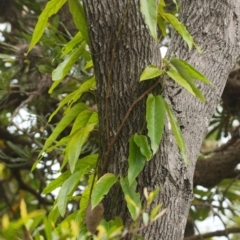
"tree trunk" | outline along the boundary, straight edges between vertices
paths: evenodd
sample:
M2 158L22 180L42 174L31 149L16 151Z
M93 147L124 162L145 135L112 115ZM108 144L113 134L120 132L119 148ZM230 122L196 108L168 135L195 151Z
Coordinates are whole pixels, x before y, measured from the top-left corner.
M143 172L138 178L139 191L142 195L142 187L146 187L151 191L160 185L161 191L154 204L161 202L164 208L168 209L166 214L160 219L141 232L145 239L151 239L178 240L183 238L184 230L192 197L193 177L196 162L201 142L207 130L208 124L221 95L229 72L234 64L239 52L239 23L240 5L239 1L224 0L200 1L184 0L181 7L181 19L203 51L203 55L199 55L195 49L190 52L181 37L176 33L172 35L168 56L174 56L186 60L209 78L215 84L211 86L198 84L207 101L205 105L168 79L164 92L165 99L171 104L176 113L185 137L190 165L186 167L180 155L167 121L165 125L165 131L159 151L152 160L148 162ZM128 151L128 143L130 136L141 131L145 125L145 98L135 106L111 150L106 168L104 166L104 156L124 117L132 103L147 89L152 85L153 81L146 83L139 83L139 77L144 68L150 64L160 65L160 59L159 44L154 41L149 34L149 30L144 23L142 15L139 10L139 0L123 0L119 1L105 0L83 0L88 22L91 49L97 81L97 91L100 126L100 152L102 171L126 176ZM124 221L129 222L129 218L120 188L116 187L106 198L104 202L105 208L105 218L109 220L115 216L120 215ZM155 89L156 93L161 90Z

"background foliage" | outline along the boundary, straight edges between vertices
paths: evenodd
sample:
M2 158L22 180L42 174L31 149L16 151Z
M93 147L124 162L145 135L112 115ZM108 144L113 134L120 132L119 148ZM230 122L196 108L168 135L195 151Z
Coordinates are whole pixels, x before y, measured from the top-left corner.
M36 22L46 4L46 0L33 1L23 0L0 1L1 38L0 43L0 196L0 215L1 219L0 236L4 239L56 239L77 238L85 214L82 210L88 203L86 197L90 190L84 187L94 181L92 173L97 161L98 143L97 114L94 73L92 67L91 57L86 46L86 26L78 33L79 23L74 21L70 12L74 15L74 4L70 9L66 3L58 14L53 14L38 45L34 47L30 53L26 55ZM210 125L208 134L203 143L195 175L194 199L190 210L186 233L187 239L193 239L194 230L197 235L207 231L197 227L199 223L214 218L219 220L222 225L221 229L230 229L229 232L239 232L240 219L239 206L239 171L237 166L240 161L239 124L240 88L238 64L231 72L220 103ZM120 219L116 219L109 223L104 222L103 226L108 229L113 228L113 233L117 235L123 226ZM164 11L174 13L176 10L175 5L167 1L167 6ZM167 46L171 36L163 33L161 45ZM139 207L134 205L131 214L133 219L137 219L140 213L135 210ZM106 181L113 184L115 180L114 176L108 175ZM232 234L229 239L239 239L239 234ZM30 172L37 158L39 160L34 171ZM132 197L135 204L139 202L137 194ZM56 83L48 93L52 83L52 75ZM222 145L222 137L226 137L227 144ZM153 220L161 206L157 206L156 213L151 216ZM127 184L127 179L121 179L121 185ZM66 164L68 159L72 161L70 167ZM38 157L41 150L43 154L40 160ZM134 204L127 199L129 205ZM78 6L77 1L71 1ZM228 157L224 158L223 151Z

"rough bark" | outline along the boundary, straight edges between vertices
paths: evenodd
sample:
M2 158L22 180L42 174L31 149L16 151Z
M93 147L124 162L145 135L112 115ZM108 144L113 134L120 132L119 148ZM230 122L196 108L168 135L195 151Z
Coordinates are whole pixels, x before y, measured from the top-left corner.
M158 221L147 228L142 233L146 239L178 240L183 238L185 225L192 196L193 176L200 145L208 126L210 119L222 93L228 74L235 62L239 52L239 24L240 2L223 0L199 1L185 0L182 4L181 19L203 51L202 55L198 54L196 50L190 52L186 45L178 34L173 34L172 41L169 51L169 56L176 56L188 61L207 76L213 82L215 86L198 85L208 101L204 105L169 80L164 92L165 97L176 111L186 141L190 165L186 166L183 162L179 153L173 137L167 123L160 149L152 161L148 163L143 172L138 178L139 192L144 186L151 190L161 185L161 192L156 201L163 203L163 207L168 209L167 213ZM102 0L83 0L87 17L94 64L97 81L98 103L100 122L100 155L102 161L109 145L117 130L124 116L135 99L141 95L150 85L139 83L139 75L148 64L159 64L159 45L153 41L139 11L139 0L130 1L124 0L120 1ZM106 171L118 174L125 175L128 152L127 142L132 134L140 132L144 125L145 111L145 101L143 100L135 106L110 153ZM117 186L105 200L105 218L109 219L117 215L121 216L126 222L128 218L125 204Z

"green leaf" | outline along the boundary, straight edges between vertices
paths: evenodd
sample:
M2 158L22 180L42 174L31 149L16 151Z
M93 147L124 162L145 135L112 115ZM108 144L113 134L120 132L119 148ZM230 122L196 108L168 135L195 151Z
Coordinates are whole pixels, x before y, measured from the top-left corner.
M87 62L84 68L85 69L87 69L93 67L93 61L91 60Z
M157 1L155 0L140 0L140 10L144 17L145 22L148 27L150 31L150 33L155 40L159 39L157 37Z
M188 63L185 61L180 59L174 58L172 58L170 62L171 63L173 64L175 68L179 71L180 68L180 72L183 69L185 69L191 77L203 82L207 84L213 85L212 84L209 79L208 79L196 69Z
M157 66L153 65L150 65L146 67L140 76L140 81L142 81L152 79L157 77L163 74L163 73Z
M89 45L88 27L87 29L88 24L84 13L84 10L82 6L79 1L80 0L68 0L69 8L70 11L73 17L73 20L77 28L79 29L88 45Z
M65 45L62 49L61 59L63 57L72 51L76 46L81 44L84 40L82 34L79 32Z
M190 93L194 96L196 97L196 96L192 88L189 84L175 69L170 69L172 70L167 71L167 75L180 85L183 87Z
M57 68L52 72L52 80L55 81L52 85L50 89L49 88L49 93L51 93L69 72L70 71L72 67L82 54L85 49L85 44L83 44L78 48L74 49L71 54L67 56L63 62L59 64Z
M165 107L170 121L171 127L172 130L176 140L178 146L181 154L185 163L188 164L189 164L189 162L187 156L187 151L184 139L182 133L172 109L171 108L167 103L165 100Z
M140 209L141 209L140 193L136 193L137 184L136 179L130 186L129 184L127 176L126 178L120 178L120 183L124 194L128 196L134 202L134 206L130 201L128 203L127 201L127 206L130 213L132 217L136 216L136 207Z
M63 173L58 177L49 183L44 189L42 193L45 194L52 192L52 191L61 186L62 186L62 185L71 175L70 171L67 171Z
M9 141L6 141L7 145L16 153L20 156L25 159L28 159L29 157L29 155L20 147Z
M85 109L86 109L86 105L82 103L78 103L68 111L66 113L57 125L50 136L49 136L44 145L40 153L39 154L38 159L34 164L32 168L32 170L35 169L36 166L43 152L47 150L50 146L56 139L63 130L74 120L79 113Z
M183 67L185 66L180 65L178 61L176 60L175 62L174 59L172 63L172 61L170 62L172 67L176 68L176 69L181 76L185 79L192 89L193 93L194 91L195 96L199 98L202 102L205 102L205 99L201 92L196 86L194 82L194 80L186 68Z
M76 119L73 126L71 133L72 135L70 140L67 145L66 150L66 154L67 154L71 172L73 172L75 168L75 165L77 161L81 151L83 145L87 140L91 131L93 130L95 126L98 122L98 117L97 113L90 110L86 110L79 114L79 115Z
M134 141L136 144L140 149L141 154L146 157L148 161L152 158L152 153L146 136L142 135L135 134L134 137Z
M128 165L129 163L128 172L128 180L130 185L132 184L136 177L137 177L144 167L146 161L146 157L142 155L140 149L136 143L134 141L134 136L131 136L129 146L129 150Z
M164 128L165 112L165 106L164 101L161 95L154 96L150 94L147 99L146 114L147 127L148 131L148 135L151 141L151 147L154 155L159 147L159 146L162 136Z
M135 221L138 217L140 213L140 209L136 204L130 197L129 195L125 195L125 199L127 203L127 206L131 215L132 219Z
M163 18L162 18L160 14L158 14L157 22L159 29L160 29L163 36L166 37L167 35L166 29L167 29L166 25Z
M60 215L63 217L66 211L67 201L68 201L68 197L74 190L77 186L78 183L84 174L86 170L84 168L76 172L70 177L65 181L60 190L58 196L57 200L57 204L59 211Z
M86 169L86 173L88 172L95 167L98 158L98 154L91 154L93 155L89 155L78 160L75 167L75 171L77 171L83 168ZM42 194L46 194L51 192L62 185L71 175L71 174L70 170L67 170L58 177L50 182L44 189Z
M83 219L84 220L86 213L86 209L89 203L90 191L94 178L94 174L93 174L91 175L90 176L88 180L87 185L87 186L84 190L82 194L79 206L80 206L80 209L77 214L76 219L75 219L77 223L82 224Z
M201 50L194 41L191 35L187 30L186 28L174 15L164 12L164 8L163 5L159 4L158 11L158 12L162 18L163 18L172 25L175 29L180 35L188 45L189 49L191 49L193 45L194 45L199 53L201 53Z
M40 39L44 31L47 24L48 18L57 13L60 8L64 5L67 0L52 0L48 2L45 8L40 15L38 21L36 25L33 33L31 42L29 46L28 52L33 48Z
M59 104L58 108L53 112L49 118L48 122L50 122L53 117L54 116L55 116L58 111L65 105L70 103L72 104L78 100L82 95L83 93L88 91L96 86L96 83L95 76L90 79L89 79L82 83L80 87L78 89L71 93L66 96Z
M82 147L83 145L87 140L91 131L92 131L95 125L96 124L91 124L77 131L72 137L68 144L66 149L66 153L68 158L68 162L70 167L70 171L73 173L75 169L75 166L81 152Z
M159 204L155 206L151 212L150 216L150 220L153 220L159 212L162 205L163 204Z
M83 111L79 113L79 114L75 120L70 134L74 133L77 130L84 127L88 125L92 125L92 124L96 125L98 122L98 116L97 112L96 112L92 110L87 109Z
M92 208L94 208L100 203L104 196L105 195L108 193L112 186L116 183L117 179L117 178L114 174L108 173L107 173L101 177L94 186L91 197L92 198L91 201Z

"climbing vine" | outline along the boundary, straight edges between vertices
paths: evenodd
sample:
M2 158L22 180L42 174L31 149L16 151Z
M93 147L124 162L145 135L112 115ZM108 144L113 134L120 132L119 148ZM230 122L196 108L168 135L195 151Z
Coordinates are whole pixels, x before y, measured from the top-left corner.
M50 182L47 187L43 190L43 194L48 194L60 187L55 203L46 221L48 227L49 234L56 229L60 231L62 226L69 224L68 231L76 229L74 237L85 239L92 234L94 239L120 239L130 234L137 235L138 231L149 226L160 218L167 210L162 208L160 203L149 211L154 198L160 190L159 188L149 193L145 188L144 195L147 204L141 205L140 195L137 191L137 178L143 169L147 161L151 160L159 147L164 129L164 125L167 117L179 148L183 161L188 164L187 152L183 136L177 120L171 107L161 94L153 95L153 90L159 85L164 92L164 78L168 77L184 88L190 93L204 102L205 98L195 84L197 80L211 85L209 80L184 60L175 58L161 60L160 66L151 65L146 66L142 73L136 81L152 81L152 85L136 99L131 104L117 129L116 133L111 140L108 118L109 112L108 102L110 91L110 78L113 73L112 64L109 65L106 88L106 123L108 147L101 160L96 152L79 159L80 154L84 148L91 133L96 130L101 131L98 127L98 111L90 107L87 103L79 100L83 94L94 90L97 80L93 74L77 89L66 95L49 118L49 123L60 109L65 111L63 116L47 139L32 169L33 171L41 160L41 157L59 147L63 147L63 160L61 170L65 169L62 174ZM61 61L52 73L53 84L49 90L49 94L53 94L57 87L72 70L76 61L85 55L91 58L88 47L90 41L87 26L87 21L81 3L77 0L50 0L40 16L34 31L28 52L30 52L40 39L45 30L49 26L48 19L59 11L67 1L74 22L79 31L71 40L62 47ZM118 176L106 172L110 152L136 104L147 96L146 105L146 135L137 133L130 137L129 142L128 168L124 176ZM163 0L158 3L154 0L140 0L140 9L150 33L154 40L158 41L158 31L165 35L169 24L182 36L190 50L193 46L201 53L200 49L196 44L184 25L172 14L164 12L165 4ZM102 220L103 210L101 202L104 197L118 181L124 194L128 209L132 219L132 225L127 227L119 217L108 221ZM74 197L74 192L79 184L79 180L86 177L87 181L79 197L79 209L65 218L67 206ZM116 36L117 41L129 7L130 1L123 14ZM59 138L62 133L68 126L72 126L69 135ZM93 68L92 59L85 62L84 69ZM111 52L111 59L114 59L116 43ZM65 219L61 222L56 221L60 216ZM22 201L22 209L27 208ZM99 233L94 236L97 229ZM141 221L144 225L140 226Z

